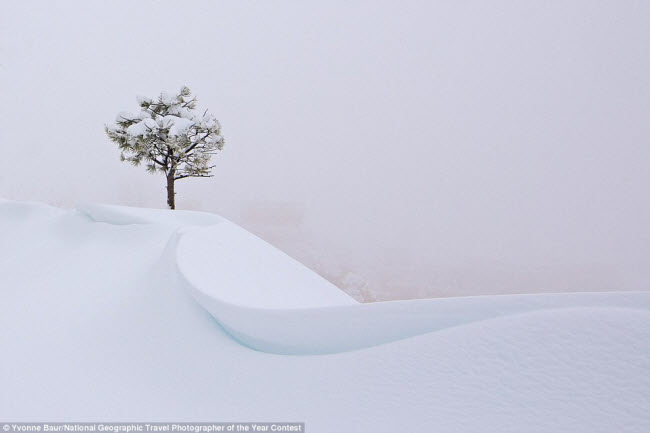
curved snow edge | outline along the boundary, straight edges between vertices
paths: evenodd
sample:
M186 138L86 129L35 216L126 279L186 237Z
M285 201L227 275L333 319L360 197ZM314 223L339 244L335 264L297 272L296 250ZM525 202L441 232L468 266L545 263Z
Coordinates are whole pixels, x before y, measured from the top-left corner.
M177 227L190 226L208 226L217 224L226 220L218 215L205 212L161 209L142 208L90 203L81 203L76 206L76 212L84 215L93 221L116 225L143 224L158 224Z
M207 311L236 339L247 346L260 351L282 354L319 354L343 352L373 346L469 323L509 315L552 309L592 307L612 307L650 310L650 292L603 292L485 296L394 301L365 304L334 305L317 307L263 307L231 302L217 293L246 289L242 287L231 286L215 289L220 283L206 281L193 264L191 251L200 251L209 255L210 247L217 244L218 231L210 227L193 228L191 237L179 233L175 247L175 262L182 284ZM255 272L255 267L251 265L250 272ZM218 260L218 253L211 259Z
M309 355L345 352L370 347L470 323L504 316L555 309L609 307L650 310L650 294L645 292L491 296L397 301L334 307L276 310L249 308L225 303L208 295L190 282L181 270L180 275L187 289L202 306L236 339L246 346L260 351L279 354Z
M246 233L246 242L254 238L265 245L266 252L270 252L268 244L219 216L201 212L173 211L94 204L81 204L76 210L94 221L112 224L157 224L174 227L175 231L168 245L168 253L178 273L180 283L217 321L222 327L241 343L253 349L269 353L306 355L344 352L382 344L465 324L510 315L556 309L591 307L611 307L650 310L650 292L612 292L504 295L395 301L361 304L345 297L327 298L322 306L297 307L281 299L270 307L261 307L254 302L244 303L227 299L230 293L246 290L244 275L240 281L230 281L229 287L218 281L206 281L201 269L193 265L193 252L199 251L217 267L230 265L223 257L224 251L219 249L219 237L226 231L236 237ZM260 263L248 263L246 254L239 256L249 268L250 274L255 274ZM294 271L302 268L298 266L287 256ZM323 284L314 272L318 286ZM305 287L307 292L314 287Z

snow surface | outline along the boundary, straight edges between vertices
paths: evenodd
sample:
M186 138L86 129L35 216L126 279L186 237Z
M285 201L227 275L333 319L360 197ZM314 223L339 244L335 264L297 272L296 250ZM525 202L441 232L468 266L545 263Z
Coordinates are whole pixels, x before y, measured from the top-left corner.
M176 136L180 135L187 134L188 130L195 124L191 119L170 115L168 115L163 117L161 122L164 126L169 128L169 136Z
M226 220L209 214L149 210L85 204L69 212L39 204L0 201L0 348L0 418L18 421L51 420L152 420L305 420L308 432L364 431L509 432L645 432L650 430L650 293L594 293L454 298L359 304L285 255Z
M150 131L156 131L158 127L158 123L154 120L150 118L146 118L139 122L133 124L126 129L127 133L132 136L137 136L141 135L146 137Z

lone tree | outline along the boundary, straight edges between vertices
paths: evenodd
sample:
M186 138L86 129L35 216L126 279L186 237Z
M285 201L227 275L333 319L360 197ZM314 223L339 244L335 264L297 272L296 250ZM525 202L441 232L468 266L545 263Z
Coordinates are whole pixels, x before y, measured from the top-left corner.
M212 177L211 170L214 166L209 165L211 156L223 148L225 141L221 134L221 126L218 120L206 110L203 114L195 112L197 99L185 85L178 94L161 93L156 100L144 97L137 97L141 110L138 116L128 112L120 112L117 116L114 124L106 125L105 130L110 140L118 144L121 152L121 160L131 162L135 167L145 162L147 170L151 173L161 172L165 175L167 183L167 202L171 210L175 208L175 181L190 177Z

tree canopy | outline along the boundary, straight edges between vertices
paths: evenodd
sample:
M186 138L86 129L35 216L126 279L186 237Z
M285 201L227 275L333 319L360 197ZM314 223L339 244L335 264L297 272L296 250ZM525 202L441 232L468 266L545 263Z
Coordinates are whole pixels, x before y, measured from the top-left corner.
M211 177L210 157L223 148L225 142L221 132L221 126L218 120L206 110L202 114L196 112L197 98L192 95L189 87L185 86L177 94L161 93L156 100L144 96L137 98L141 111L136 115L125 111L118 114L114 123L105 126L105 130L110 140L118 144L121 154L121 160L129 162L136 166L144 164L150 173L163 172L168 180L168 191L171 184L173 192L173 181L189 177ZM174 208L172 195L170 207Z

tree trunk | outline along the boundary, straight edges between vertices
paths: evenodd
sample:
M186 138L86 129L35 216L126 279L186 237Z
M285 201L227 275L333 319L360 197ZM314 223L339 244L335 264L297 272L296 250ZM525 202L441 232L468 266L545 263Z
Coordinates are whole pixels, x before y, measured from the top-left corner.
M170 170L167 176L167 203L170 209L175 210L175 195L174 186L175 178L174 180L175 174L175 170Z

